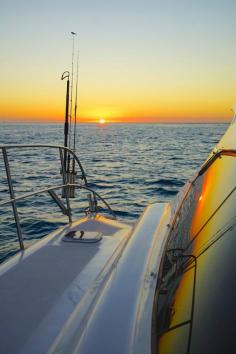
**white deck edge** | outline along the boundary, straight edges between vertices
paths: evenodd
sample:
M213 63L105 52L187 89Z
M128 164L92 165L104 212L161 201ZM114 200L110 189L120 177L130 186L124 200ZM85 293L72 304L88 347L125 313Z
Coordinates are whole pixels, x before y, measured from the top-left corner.
M156 203L147 207L139 221L119 261L112 265L105 282L97 283L96 295L92 300L88 293L80 303L52 346L49 353L78 353L89 354L93 352L105 354L144 354L151 353L151 335L153 303L155 292L158 272L164 247L167 239L170 216L170 206L166 204L160 204Z

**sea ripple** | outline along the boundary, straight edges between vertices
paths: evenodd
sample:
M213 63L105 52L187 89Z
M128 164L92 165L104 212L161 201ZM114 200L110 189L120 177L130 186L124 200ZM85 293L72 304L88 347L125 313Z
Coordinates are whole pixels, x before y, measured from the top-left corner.
M221 137L227 128L226 124L179 124L174 125L154 124L108 124L104 126L80 124L77 130L77 139L76 150L87 174L90 188L94 189L107 200L120 220L135 221L142 212L147 204L155 202L167 202L172 199L183 185L194 173L204 161L211 150ZM40 151L20 150L10 151L9 158L15 192L17 196L53 185L61 184L59 153L46 148ZM27 246L50 232L66 223L68 219L60 211L49 196L44 194L17 203L20 216L24 239ZM63 125L0 124L0 138L1 144L63 144ZM0 261L15 253L19 249L11 206L0 207ZM72 206L75 210L74 217L80 217L86 204L87 192L77 191L77 196L72 202ZM8 187L2 159L0 159L0 202L9 199ZM102 211L106 213L104 205Z

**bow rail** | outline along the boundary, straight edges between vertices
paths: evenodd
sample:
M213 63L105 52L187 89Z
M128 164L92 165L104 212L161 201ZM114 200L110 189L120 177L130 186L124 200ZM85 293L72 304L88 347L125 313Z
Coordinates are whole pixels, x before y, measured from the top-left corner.
M108 203L96 192L88 186L87 178L80 160L72 150L64 146L39 144L35 145L26 145L18 144L16 145L0 145L0 149L2 152L5 170L10 197L11 198L0 203L0 207L11 204L14 217L19 244L21 249L24 250L24 244L19 215L17 207L17 202L38 195L45 193L48 193L59 207L64 215L67 215L70 224L72 221L72 214L70 204L70 188L87 190L89 192L88 199L89 204L85 211L87 213L95 214L99 211L98 200L99 200L105 205L112 217L116 218L114 212ZM50 186L46 188L38 190L16 197L11 174L10 163L8 156L8 150L17 149L30 149L35 149L46 148L57 149L59 152L61 173L62 179L62 184ZM69 156L70 154L72 158L78 166L81 174L79 177L85 184L72 183L67 179L66 171L65 156ZM54 191L62 189L64 198L65 196L66 206L60 197Z

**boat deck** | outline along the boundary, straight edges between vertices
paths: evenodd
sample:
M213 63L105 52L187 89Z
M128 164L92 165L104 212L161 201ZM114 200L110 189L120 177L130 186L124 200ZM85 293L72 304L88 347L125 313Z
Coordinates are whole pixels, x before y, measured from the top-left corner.
M1 294L0 299L0 311L1 315L0 328L0 353L18 353L21 347L23 353L28 353L27 347L32 349L31 344L39 334L45 347L45 352L51 338L55 338L62 326L78 304L85 293L94 282L101 281L106 272L106 265L115 259L126 243L132 226L98 216L94 218L85 218L51 234L27 250L20 253L2 265L0 275ZM98 231L103 235L101 242L93 243L63 242L63 236L71 230Z

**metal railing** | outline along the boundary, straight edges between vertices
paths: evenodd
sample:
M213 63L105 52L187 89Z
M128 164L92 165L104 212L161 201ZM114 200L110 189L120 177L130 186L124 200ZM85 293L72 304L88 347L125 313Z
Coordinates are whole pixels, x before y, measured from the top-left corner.
M17 207L17 202L40 194L47 193L51 196L54 201L60 208L63 214L68 216L69 223L72 223L72 216L70 204L70 199L68 193L69 188L83 189L88 191L93 194L89 199L89 206L86 210L92 213L97 213L99 209L97 199L101 200L111 214L115 218L114 212L106 201L96 192L88 186L86 175L80 161L74 152L68 148L62 146L52 145L43 145L40 144L36 145L6 145L0 146L2 152L10 198L9 200L0 203L0 207L11 204L14 217L19 244L21 249L24 249L24 244L20 222L20 219ZM30 149L48 148L57 149L59 152L61 166L62 184L41 189L16 197L12 179L10 165L8 155L8 150L11 149ZM66 175L65 160L65 156L69 155L71 155L72 159L76 162L79 167L81 174L80 178L84 181L84 184L72 183L68 183ZM64 189L65 195L66 207L63 202L54 191L60 189Z

